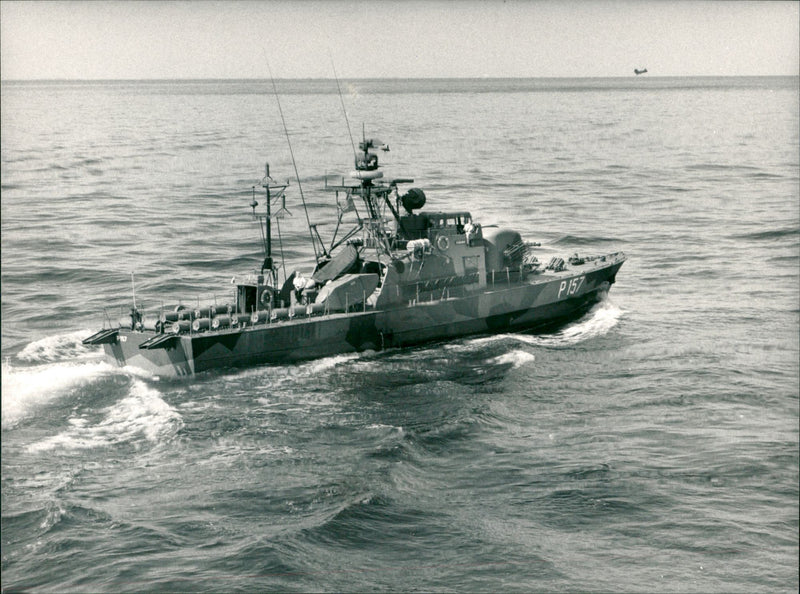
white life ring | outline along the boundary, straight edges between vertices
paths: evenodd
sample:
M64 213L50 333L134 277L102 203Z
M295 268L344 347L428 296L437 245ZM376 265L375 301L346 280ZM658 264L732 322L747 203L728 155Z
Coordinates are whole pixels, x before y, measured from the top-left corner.
M270 289L266 288L262 290L260 298L260 302L263 306L268 307L271 303L271 299L272 295Z
M440 251L446 251L449 247L449 239L445 235L440 235L435 243Z

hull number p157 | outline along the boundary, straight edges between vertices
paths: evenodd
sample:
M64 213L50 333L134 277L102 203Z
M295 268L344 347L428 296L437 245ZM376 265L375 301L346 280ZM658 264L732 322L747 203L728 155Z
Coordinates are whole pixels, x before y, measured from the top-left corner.
M563 280L560 285L557 297L559 299L563 297L575 295L585 280L585 275L567 280Z

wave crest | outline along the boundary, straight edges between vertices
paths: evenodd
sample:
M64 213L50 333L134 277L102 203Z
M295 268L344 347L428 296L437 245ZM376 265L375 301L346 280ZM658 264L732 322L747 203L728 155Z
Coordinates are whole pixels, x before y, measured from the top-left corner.
M51 336L35 341L27 345L17 356L19 360L36 363L52 362L69 359L79 359L95 355L98 351L97 347L88 347L82 344L82 340L91 334L90 329L71 333Z
M70 389L90 381L101 375L113 372L115 368L105 362L74 364L61 363L22 369L16 369L7 363L2 364L2 428L6 429L13 426L21 420L33 414L42 406L66 393Z
M524 350L513 350L491 359L491 362L497 364L509 364L513 368L517 368L534 361L536 356Z
M29 446L29 451L33 452L48 451L56 448L65 449L84 449L110 446L131 442L138 446L142 437L154 444L171 439L183 426L182 416L161 398L160 392L139 380L133 380L128 396L105 410L105 416L99 423L91 425L87 419L82 417L69 418L70 427L62 433Z

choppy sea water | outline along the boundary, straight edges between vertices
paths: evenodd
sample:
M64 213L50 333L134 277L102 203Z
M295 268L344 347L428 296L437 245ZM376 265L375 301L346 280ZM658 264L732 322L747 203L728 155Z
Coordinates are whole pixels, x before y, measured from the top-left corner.
M800 143L797 78L646 78L577 80L341 81L354 136L365 131L391 145L382 158L388 177L413 177L428 196L428 208L468 210L483 224L509 224L542 245L540 255L625 251L629 257L608 297L580 319L548 334L518 333L473 337L411 349L335 357L299 364L207 373L187 381L160 381L132 368L116 369L80 341L131 301L130 272L135 271L137 300L146 306L229 295L231 275L260 265L259 237L247 203L268 159L273 177L295 177L270 81L19 82L2 85L2 588L11 591L570 591L777 592L798 590L798 423L800 295ZM322 187L324 175L350 171L352 150L335 81L278 81L277 85L311 219L328 222L336 211ZM295 180L287 204L294 216L281 221L286 258L311 266L312 257Z

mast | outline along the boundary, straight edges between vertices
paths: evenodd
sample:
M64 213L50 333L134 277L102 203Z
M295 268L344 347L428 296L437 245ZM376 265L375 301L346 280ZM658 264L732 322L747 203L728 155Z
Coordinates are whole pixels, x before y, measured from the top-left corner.
M260 226L265 257L261 267L261 273L268 271L273 280L273 284L277 284L277 269L274 265L274 261L272 255L272 234L271 225L273 216L272 213L272 201L280 198L282 201L282 206L276 214L274 218L279 218L284 212L288 212L285 207L285 190L289 184L278 184L271 178L268 163L265 163L265 175L261 182L262 187L265 189L266 203L265 205L266 215L260 215L256 213L256 208L259 204L255 199L255 186L253 189L254 195L250 205L253 210L253 215L259 222Z
M359 144L359 148L362 152L361 155L357 155L355 159L355 166L356 170L350 176L359 180L361 185L361 193L370 214L370 218L376 220L380 220L379 207L377 201L373 199L373 188L378 189L373 185L373 180L382 178L384 173L379 170L379 164L378 155L371 151L376 150L389 151L389 147L376 139L368 139L364 138ZM380 190L376 193L380 194Z
M331 62L344 117L353 152L356 170L349 176L359 180L360 186L345 186L343 180L341 185L330 189L336 190L338 203L338 189L346 190L348 201L355 195L360 195L366 206L369 216L368 233L383 245L387 254L391 255L391 247L380 215L380 201L382 197L401 229L403 224L397 211L393 206L388 194L393 190L397 196L396 184L414 181L399 179L391 182L388 187L381 185L375 186L372 179L379 179L384 175L379 170L378 155L369 152L378 149L388 152L390 148L379 140L366 138L364 125L362 122L362 140L359 144L359 148L362 152L361 157L357 154L341 88L332 57ZM359 229L363 228L363 223L359 217L359 228L346 234L344 241ZM342 215L344 211L339 212L339 224ZM332 239L331 250L335 247Z
M383 217L383 207L387 207L398 226L405 233L403 221L397 208L392 204L390 196L393 192L400 204L401 198L397 191L397 183L413 183L414 179L404 178L395 179L386 184L381 179L384 173L379 170L379 158L375 151L389 152L389 147L381 141L373 138L368 139L362 131L362 140L358 146L360 152L355 153L355 170L349 173L349 177L358 183L345 183L343 177L341 184L329 185L326 180L325 190L337 192L337 204L339 191L345 191L348 200L356 196L361 198L367 211L367 216L363 221L359 215L357 226L336 243L331 243L331 251L362 229L371 241L368 245L376 249L393 259L392 234L386 227ZM339 210L339 223L343 213L350 210Z
M262 265L262 273L265 268L269 270L273 270L273 263L271 251L271 199L269 182L265 183L266 201L266 242L265 259ZM265 181L269 180L269 165L268 162L265 166Z

